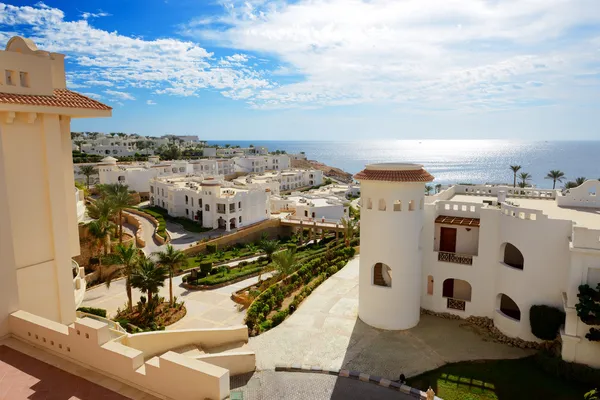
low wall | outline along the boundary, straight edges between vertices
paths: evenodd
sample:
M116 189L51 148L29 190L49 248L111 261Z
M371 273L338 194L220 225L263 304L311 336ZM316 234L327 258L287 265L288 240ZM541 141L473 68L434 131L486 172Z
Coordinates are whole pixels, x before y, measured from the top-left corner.
M204 355L197 358L197 359L225 369L229 370L230 376L235 376L255 371L256 361L256 356L254 352L250 351L239 352L232 353L214 354Z
M167 235L167 239L164 238L157 234L157 229L159 225L159 224L158 220L151 215L135 209L130 208L126 208L126 212L137 215L142 218L144 218L148 220L152 223L154 227L154 231L153 238L161 245L162 245L169 241L168 238L168 233Z
M216 238L196 245L183 250L187 255L191 255L203 252L205 251L208 244L215 244L219 247L229 246L238 243L245 244L258 241L265 232L270 238L275 238L279 235L286 235L291 233L291 228L281 226L281 221L278 219L269 219L241 229L233 233Z
M218 366L184 356L170 351L158 357L153 358L144 363L144 352L114 341L106 324L89 318L77 319L74 324L68 326L19 310L9 316L9 327L12 335L24 341L84 367L93 370L158 397L186 400L199 399L221 400L229 396L229 371Z
M159 354L161 354L169 350L192 344L208 347L213 347L228 343L248 341L248 329L244 324L236 327L208 329L201 330L195 329L168 331L149 332L130 335L122 339L123 344L141 351L147 358Z
M133 215L126 213L124 213L126 222L131 225L133 225L136 229L135 237L136 243L137 248L141 248L145 247L145 242L143 238L143 229L141 224L138 219L133 216Z

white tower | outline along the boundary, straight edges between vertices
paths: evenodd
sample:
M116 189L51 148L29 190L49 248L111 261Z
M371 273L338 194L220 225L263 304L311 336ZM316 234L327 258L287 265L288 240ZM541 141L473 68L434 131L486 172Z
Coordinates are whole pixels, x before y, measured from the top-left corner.
M420 238L423 225L423 211L425 184L435 179L420 165L416 164L383 163L367 165L366 169L354 176L361 184L361 211L360 234L361 242L359 284L359 317L366 323L377 328L392 330L400 330L412 328L418 324L420 316L420 304L422 283Z

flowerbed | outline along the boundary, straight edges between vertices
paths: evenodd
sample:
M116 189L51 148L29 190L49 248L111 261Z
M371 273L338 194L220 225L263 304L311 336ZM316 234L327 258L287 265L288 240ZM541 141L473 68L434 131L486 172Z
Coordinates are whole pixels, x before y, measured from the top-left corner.
M224 266L217 268L212 268L211 273L204 277L200 276L196 279L192 279L192 274L188 274L183 277L183 282L191 286L212 286L232 281L241 278L246 278L259 273L269 264L267 260L257 260L257 261L250 263L241 262L238 266L231 268Z
M158 301L154 301L152 307L147 307L145 302L140 302L129 311L126 309L118 310L114 320L130 333L145 332L151 331L164 330L166 326L170 325L178 321L186 315L186 309L183 302L177 302L172 306L161 297Z
M303 263L297 271L271 286L260 294L249 307L245 321L252 336L262 333L278 325L297 309L300 303L317 287L330 276L346 265L347 261L355 255L355 249L351 247L347 248L341 247L325 253L319 257L314 257ZM293 298L287 307L283 307L284 300L290 296L300 288L302 288Z

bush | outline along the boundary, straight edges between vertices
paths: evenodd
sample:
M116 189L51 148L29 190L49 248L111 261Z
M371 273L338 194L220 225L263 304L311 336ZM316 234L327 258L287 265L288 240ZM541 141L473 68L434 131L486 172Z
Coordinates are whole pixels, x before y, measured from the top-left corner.
M204 276L208 275L211 271L213 266L213 263L209 261L204 261L199 264L201 274Z
M107 313L105 309L90 307L80 307L76 310L79 311L84 312L90 314L106 318Z
M533 356L539 368L549 374L559 379L570 381L592 386L597 385L600 380L600 369L595 369L586 365L569 362L567 362L558 357L553 356L545 352L539 352Z
M216 253L217 251L217 245L215 244L208 244L207 243L206 248L207 253L212 254Z
M532 333L538 338L544 340L555 340L561 325L565 324L565 313L557 308L545 305L533 305L530 309L530 324Z
M247 261L242 261L237 264L237 265L241 267L247 266L250 263Z
M286 245L287 249L293 252L295 252L297 249L297 245L293 243L287 243Z

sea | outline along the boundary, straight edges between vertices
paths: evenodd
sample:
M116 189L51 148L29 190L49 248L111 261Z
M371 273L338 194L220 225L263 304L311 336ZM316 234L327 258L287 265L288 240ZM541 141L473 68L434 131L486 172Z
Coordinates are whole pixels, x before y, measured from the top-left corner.
M408 162L422 164L435 178L435 183L445 184L456 183L513 183L513 172L509 169L509 165L522 165L521 172L528 172L532 177L530 183L540 188L552 188L552 180L544 179L550 170L562 170L565 174L566 180L574 180L578 177L585 177L589 179L600 179L600 141L538 141L490 140L390 140L350 141L208 141L208 144L250 146L266 146L270 151L281 150L291 153L305 152L308 159L315 160L336 167L353 174L362 170L366 164L388 162ZM557 183L557 188L563 185Z

